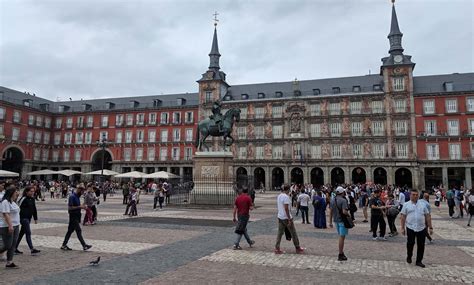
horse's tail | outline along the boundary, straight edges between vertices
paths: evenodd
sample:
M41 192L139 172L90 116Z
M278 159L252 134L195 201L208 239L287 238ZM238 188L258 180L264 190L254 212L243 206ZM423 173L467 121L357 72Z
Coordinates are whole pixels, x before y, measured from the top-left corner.
M198 123L197 128L196 139L195 143L195 147L198 148L199 148L200 140L200 126Z

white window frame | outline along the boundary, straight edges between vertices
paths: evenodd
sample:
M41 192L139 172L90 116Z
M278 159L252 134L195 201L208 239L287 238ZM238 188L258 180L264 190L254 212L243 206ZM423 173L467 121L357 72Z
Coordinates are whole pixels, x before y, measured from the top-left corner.
M435 114L436 110L435 109L435 101L432 99L428 99L430 100L423 100L423 114L428 115Z
M169 124L169 113L167 112L162 112L160 115L160 123L161 125L165 125Z
M193 129L189 128L185 130L185 138L186 142L192 142L194 138Z
M448 135L451 136L458 136L460 131L459 128L459 120L453 119L449 120L448 119L446 123L447 127Z
M272 158L275 159L279 159L279 160L283 159L283 146L279 145L277 146L273 146L272 149Z
M155 149L156 148L150 147L148 148L147 149L147 160L150 161L154 161L155 159L155 154L156 156Z
M439 152L439 145L437 144L426 144L426 155L428 160L438 160L440 159Z
M101 127L108 127L109 125L109 116L107 115L102 115L101 118Z
M119 130L117 130L115 136L115 142L119 144L121 144L123 141L123 131Z
M350 104L350 114L361 114L362 106L362 102L360 101L351 101Z
M12 140L14 141L18 141L20 137L20 129L18 128L12 128Z
M319 123L313 123L315 124L310 124L310 137L320 137L321 135L321 124Z
M407 129L408 124L406 120L396 120L394 126L395 124L395 135L399 136L406 135L407 135L408 131L408 127Z
M331 137L340 137L342 133L341 123L339 122L334 122L329 124Z
M342 158L342 154L341 145L339 144L331 144L331 157L334 158Z
M320 104L310 104L310 115L313 116L317 116L321 115L321 111Z
M329 105L329 114L332 115L340 115L341 113L341 109L340 104L341 106L340 102L331 102Z
M458 108L457 99L455 98L450 98L445 100L446 112L447 113L454 113L458 112Z
M160 161L167 161L168 157L168 148L166 147L161 147L160 150Z
M437 121L435 120L425 120L424 123L425 130L425 134L428 136L436 136L437 134Z
M385 134L384 125L384 121L372 121L372 135L375 136L384 136Z
M469 112L474 112L474 97L467 97L466 100L466 111Z
M168 135L169 131L167 129L165 130L161 130L160 135L160 142L166 143L167 141L168 143Z
M406 143L398 143L395 145L396 149L396 157L399 158L408 158L408 144Z
M193 156L193 148L191 147L185 147L184 149L185 151L184 156L184 160L188 161L191 160L192 160Z
M363 145L361 144L352 144L352 150L353 158L363 158Z
M351 132L352 136L362 136L363 131L362 122L351 122Z
M448 145L449 155L450 159L455 160L460 160L462 155L461 144L459 143L451 143L449 144Z
M128 130L126 131L125 132L125 143L132 143L133 141L133 132L132 130Z
M143 143L144 141L144 139L145 133L143 129L138 129L140 130L136 130L136 142L139 143Z
M273 125L272 128L272 134L274 139L279 139L283 138L283 126L281 125Z
M173 141L175 142L179 142L181 139L181 130L180 128L177 128L173 129Z
M275 118L282 118L283 114L283 106L273 106L272 109L272 117Z
M384 108L382 100L376 100L371 102L372 113L375 114L379 114L383 113Z
M407 103L406 105L407 100L405 99L395 99L394 102L394 109L395 113L405 113L406 111Z
M135 151L135 160L138 161L143 161L143 148L136 148Z
M404 91L405 89L405 81L404 77L393 77L392 81L393 85L393 91Z
M151 143L155 143L156 141L156 130L154 129L149 129L148 132L148 142Z
M322 155L321 150L321 145L311 145L311 159L321 159Z
M157 113L152 112L154 113L149 113L148 116L148 124L151 125L156 125L157 121Z

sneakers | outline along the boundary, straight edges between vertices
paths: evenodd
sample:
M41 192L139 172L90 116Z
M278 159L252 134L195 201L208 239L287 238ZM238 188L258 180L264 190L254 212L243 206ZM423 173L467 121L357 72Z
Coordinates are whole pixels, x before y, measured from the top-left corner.
M379 240L383 241L387 241L387 238L385 237L380 237Z
M393 233L389 233L388 235L389 237L393 237L394 236Z
M39 254L41 251L36 249L32 249L31 251L31 255Z
M255 241L251 240L249 244L249 247L253 247L253 246L255 243Z
M17 269L20 267L16 265L13 263L9 263L11 264L7 264L5 267L8 269Z
M297 248L296 249L296 254L304 254L305 250L304 252L304 248L299 247Z
M274 252L275 254L279 255L280 254L284 254L284 252L279 249L275 249Z
M242 247L239 245L234 245L233 248L233 250L242 250Z
M347 258L344 253L340 254L338 256L338 261L346 261L347 259Z
M19 250L17 248L14 252L14 255L20 255L24 253Z
M70 251L73 250L66 245L62 245L60 249L66 251Z
M84 251L86 251L91 248L93 247L91 245L87 245L87 243L83 248Z
M364 220L361 222L365 223L368 223L368 220Z
M378 241L378 237L373 237L372 240L374 241Z

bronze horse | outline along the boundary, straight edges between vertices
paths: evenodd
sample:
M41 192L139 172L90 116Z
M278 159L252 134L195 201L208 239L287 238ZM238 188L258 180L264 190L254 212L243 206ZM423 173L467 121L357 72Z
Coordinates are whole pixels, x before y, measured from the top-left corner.
M201 151L206 139L210 135L216 137L223 137L224 141L224 150L234 142L234 140L231 134L233 128L234 120L239 123L240 119L240 109L232 108L227 111L223 116L221 128L219 130L219 126L215 124L215 122L209 118L204 119L198 123L195 145L198 151ZM230 143L227 143L227 138L231 139ZM210 149L206 146L207 150Z

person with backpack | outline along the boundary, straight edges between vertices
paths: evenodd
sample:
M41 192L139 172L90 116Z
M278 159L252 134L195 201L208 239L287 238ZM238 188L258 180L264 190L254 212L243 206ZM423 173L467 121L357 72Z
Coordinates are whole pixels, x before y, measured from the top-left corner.
M338 261L343 261L348 260L344 253L345 238L348 234L349 228L347 228L344 222L344 218L346 220L350 219L349 215L349 206L346 198L344 197L345 193L344 189L341 186L337 187L335 192L336 196L331 199L330 209L330 227L333 228L333 220L336 227L339 238L338 239L338 246L339 250Z
M386 204L387 209L386 210L387 221L389 226L390 231L389 233L389 237L393 237L397 235L398 235L397 229L395 223L396 217L398 216L399 212L398 206L394 196L393 194L389 194L388 197Z

